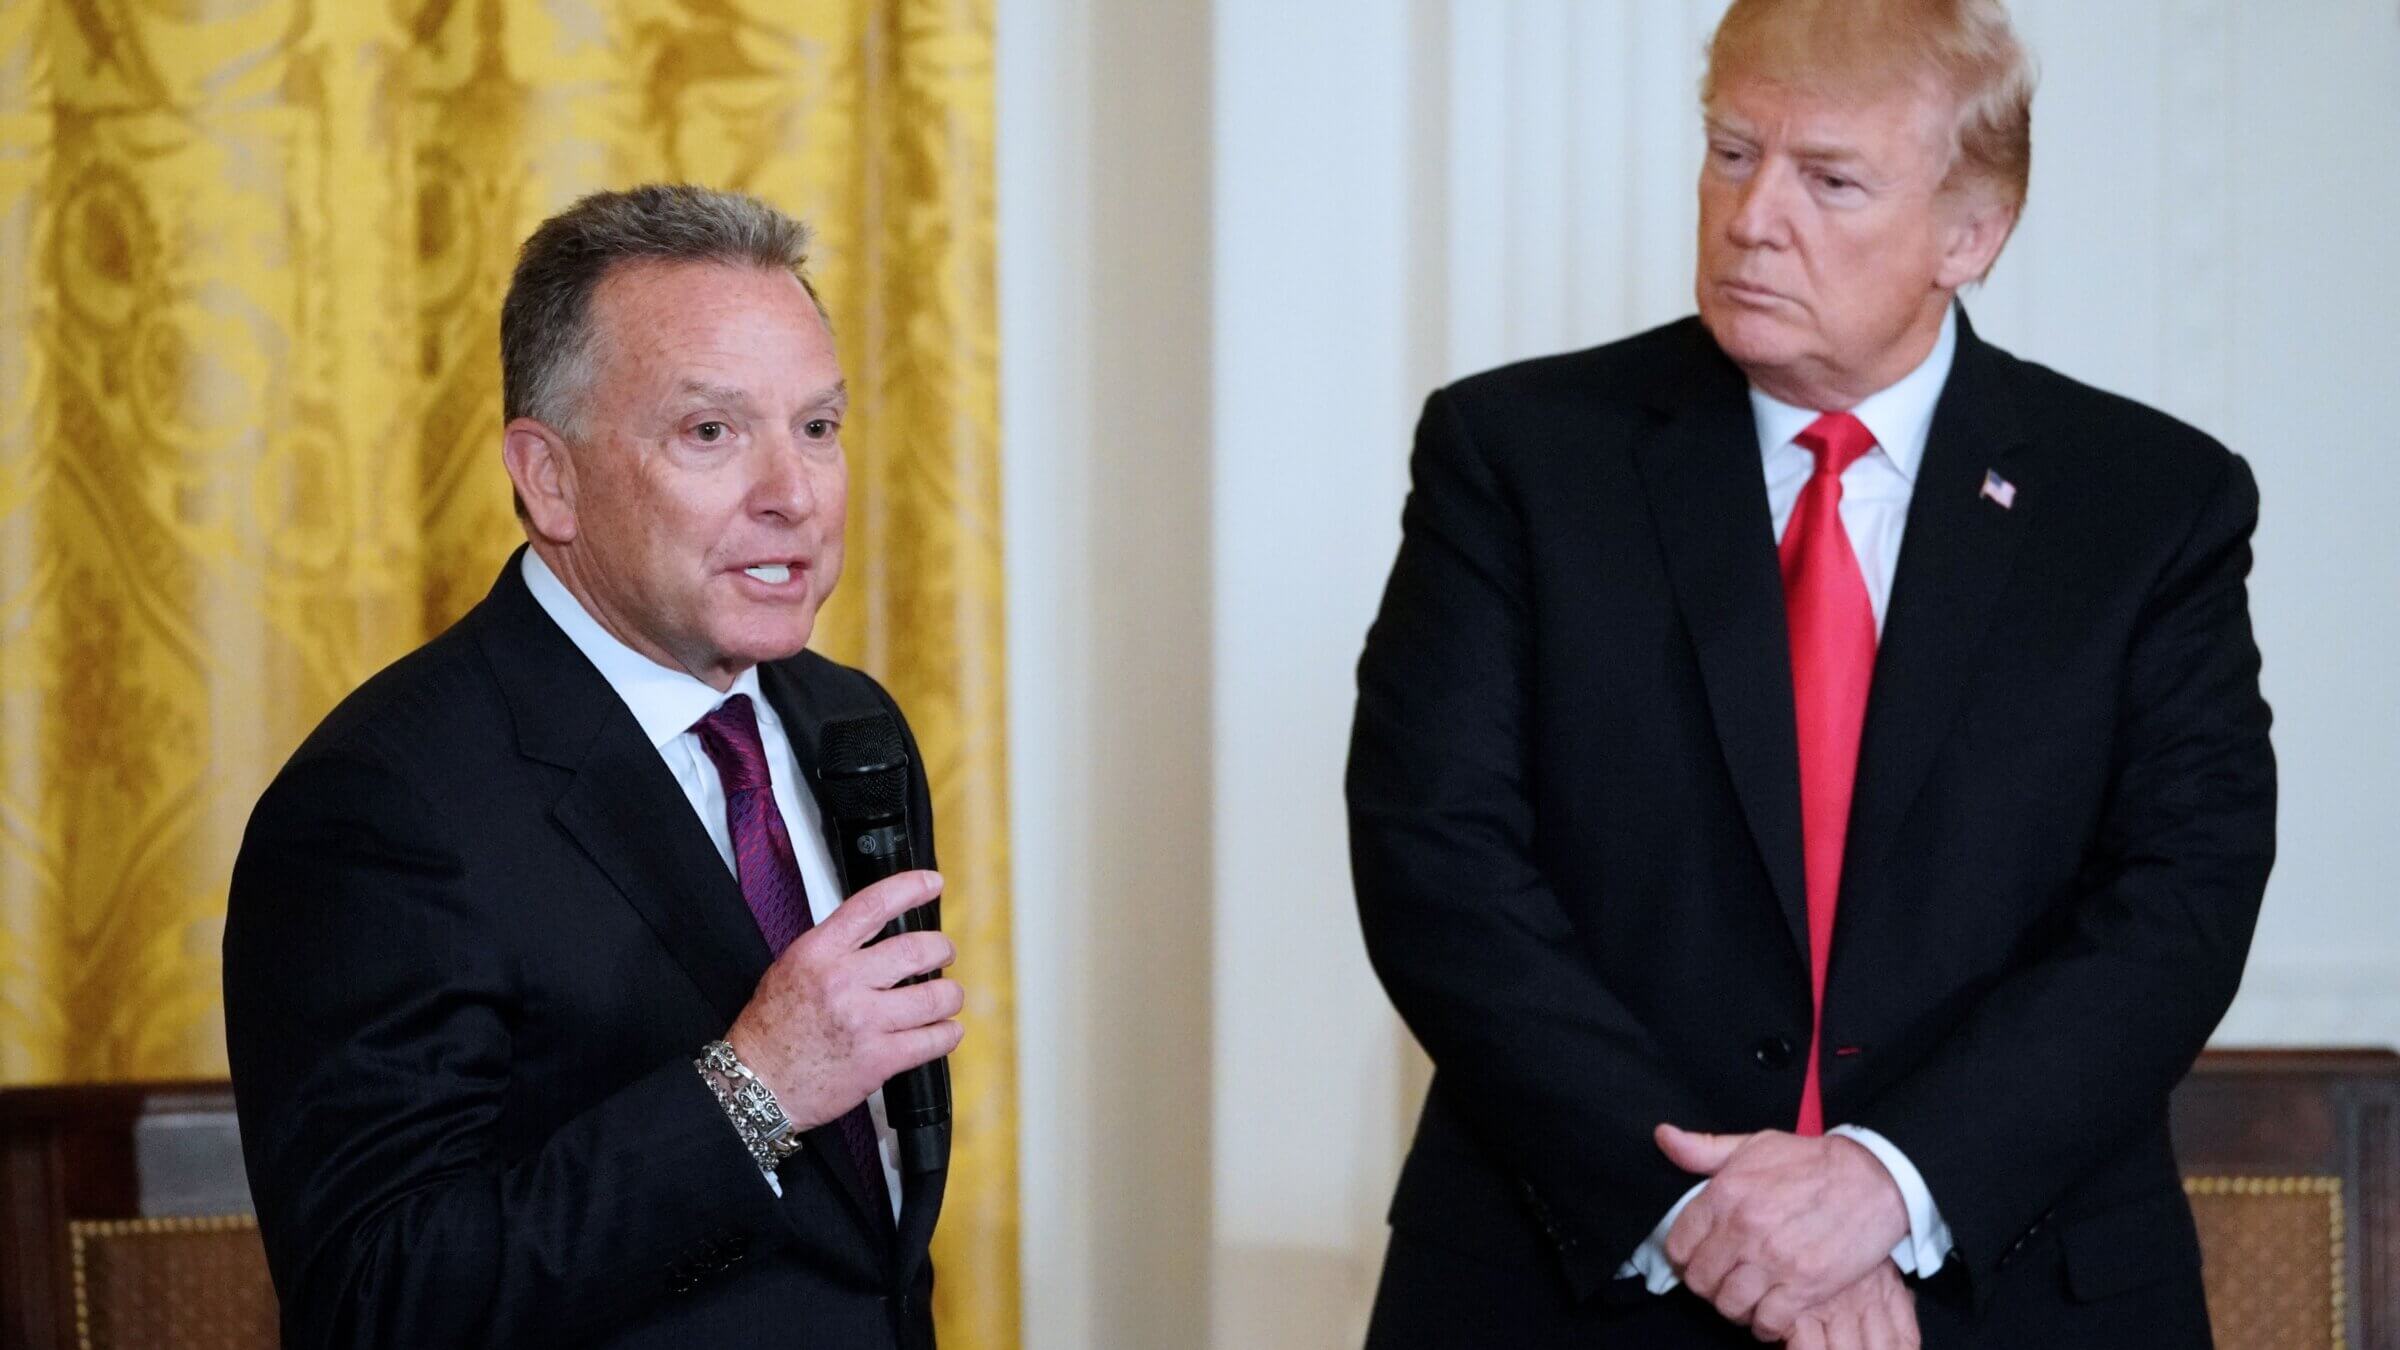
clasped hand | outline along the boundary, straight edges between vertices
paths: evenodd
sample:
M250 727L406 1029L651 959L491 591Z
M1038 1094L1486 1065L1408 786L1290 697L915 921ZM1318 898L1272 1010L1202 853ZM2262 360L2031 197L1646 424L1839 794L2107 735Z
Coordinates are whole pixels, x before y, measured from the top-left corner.
M1666 1240L1666 1255L1685 1285L1734 1323L1749 1327L1759 1339L1812 1349L1918 1345L1912 1299L1889 1255L1908 1230L1908 1215L1898 1188L1880 1162L1863 1145L1841 1137L1807 1138L1776 1131L1739 1135L1701 1134L1662 1123L1654 1133L1658 1146L1676 1166L1710 1181L1678 1217Z

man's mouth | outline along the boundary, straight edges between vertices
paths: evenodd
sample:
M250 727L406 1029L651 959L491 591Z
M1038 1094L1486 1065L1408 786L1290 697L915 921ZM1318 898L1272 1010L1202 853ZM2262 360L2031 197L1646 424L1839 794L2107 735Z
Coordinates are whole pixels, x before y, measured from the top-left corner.
M779 592L787 588L797 590L805 585L805 576L811 565L807 557L787 554L779 557L774 556L744 565L738 565L731 570L770 590Z
M1721 283L1724 289L1734 294L1736 298L1753 303L1774 302L1781 301L1786 298L1778 291L1739 280L1730 279Z

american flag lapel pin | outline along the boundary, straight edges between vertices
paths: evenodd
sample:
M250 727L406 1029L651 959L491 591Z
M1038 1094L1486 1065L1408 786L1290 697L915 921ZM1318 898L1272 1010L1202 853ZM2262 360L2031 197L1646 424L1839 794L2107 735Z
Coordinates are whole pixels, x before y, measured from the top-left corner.
M1988 469L1979 496L1997 503L2002 509L2012 509L2017 487L1994 471Z

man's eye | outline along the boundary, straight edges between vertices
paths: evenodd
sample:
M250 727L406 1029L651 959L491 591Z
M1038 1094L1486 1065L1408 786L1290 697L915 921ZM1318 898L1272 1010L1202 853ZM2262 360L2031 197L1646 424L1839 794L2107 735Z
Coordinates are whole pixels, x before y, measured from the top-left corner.
M704 443L716 443L730 434L730 426L720 421L709 421L696 425L692 430L693 436Z
M824 440L833 436L839 425L831 419L819 418L810 420L804 424L804 432L811 440Z
M1854 181L1846 178L1834 175L1820 175L1820 182L1829 191L1841 191L1855 186Z

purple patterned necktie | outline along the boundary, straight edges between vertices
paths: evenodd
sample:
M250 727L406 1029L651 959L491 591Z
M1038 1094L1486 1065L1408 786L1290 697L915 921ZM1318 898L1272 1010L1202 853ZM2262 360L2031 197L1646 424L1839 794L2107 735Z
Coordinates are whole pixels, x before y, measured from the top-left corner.
M734 694L693 727L721 776L739 886L772 955L778 955L814 922L790 838L772 791L769 770L752 702L746 694ZM863 1102L838 1119L840 1131L870 1198L889 1207L889 1194L868 1108Z

